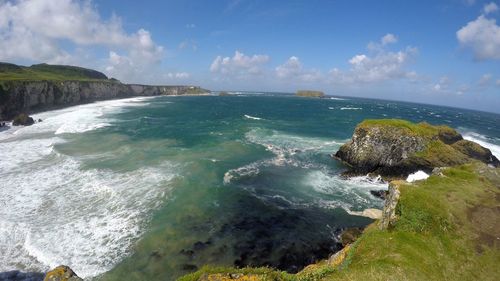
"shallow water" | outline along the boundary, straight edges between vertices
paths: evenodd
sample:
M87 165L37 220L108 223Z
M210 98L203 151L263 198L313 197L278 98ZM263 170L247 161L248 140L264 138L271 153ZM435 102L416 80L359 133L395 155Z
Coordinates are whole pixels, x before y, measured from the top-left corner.
M358 211L368 208L381 208L382 201L370 195L370 190L387 188L386 184L362 177L345 180L339 176L345 166L330 157L351 135L356 124L366 118L398 118L449 125L458 129L468 138L488 147L499 157L500 149L499 115L434 106L359 99L312 99L287 96L245 94L233 97L212 96L139 98L102 102L38 114L33 117L45 120L30 127L11 129L0 133L0 148L2 155L0 166L0 253L0 270L44 271L59 264L67 264L84 278L101 277L106 280L142 280L154 279L171 280L204 264L233 265L268 265L292 272L339 249L338 234L342 228L368 225L370 219L348 215L347 210Z

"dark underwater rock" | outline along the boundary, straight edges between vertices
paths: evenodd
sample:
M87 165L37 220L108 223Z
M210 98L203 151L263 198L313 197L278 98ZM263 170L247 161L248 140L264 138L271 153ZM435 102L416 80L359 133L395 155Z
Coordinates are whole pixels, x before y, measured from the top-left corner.
M36 272L23 272L15 270L11 271L3 272L0 272L0 280L5 281L40 281L44 280L44 278L45 274Z
M379 199L385 200L385 199L387 195L387 190L370 190L370 194L377 198L381 198Z

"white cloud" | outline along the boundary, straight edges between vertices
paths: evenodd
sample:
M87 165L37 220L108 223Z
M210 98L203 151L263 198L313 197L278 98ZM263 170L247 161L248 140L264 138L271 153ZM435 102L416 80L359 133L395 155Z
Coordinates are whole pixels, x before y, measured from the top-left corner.
M487 19L484 15L480 15L476 20L470 22L465 26L458 30L456 34L458 40L462 46L471 48L474 53L475 58L480 60L493 59L500 59L500 26L497 25L495 19Z
M492 75L490 74L486 74L482 75L478 82L479 86L486 87L484 86L488 86L489 82L490 83L492 79Z
M500 79L497 79L496 81L496 85L499 86L500 86Z
M275 72L278 78L283 79L291 79L295 81L309 82L313 82L318 81L322 78L321 72L316 70L304 70L301 62L298 57L292 56L283 64L276 67Z
M108 60L108 64L104 67L111 75L124 80L132 79L141 73L145 73L147 68L160 62L164 55L164 48L156 44L147 30L141 29L134 33L128 33L124 31L119 17L113 16L107 20L102 19L91 1L61 0L56 1L48 0L19 0L15 1L0 1L0 60L30 60L36 62L89 64L67 47L62 48L62 42L70 42L77 48L84 46L104 47L111 51ZM118 56L118 52L125 53ZM131 67L128 69L121 69L124 67Z
M395 35L388 33L390 34L387 34L381 38L381 44L384 45L395 43L397 42L397 40L396 36L393 36Z
M182 72L174 73L169 72L167 75L168 78L173 79L186 79L190 77L190 74L186 72Z
M437 92L443 92L448 90L450 83L450 78L447 76L442 76L437 83L432 86L432 89Z
M380 38L379 42L370 42L367 47L370 50L375 51L379 51L383 49L386 45L397 43L398 41L397 37L394 34L388 33L387 34Z
M259 75L263 73L263 67L270 59L268 55L259 55L247 56L239 51L235 51L234 57L227 57L217 56L212 63L210 67L210 72L226 76L230 76L240 78L246 78L252 76Z
M483 11L485 15L498 11L498 5L497 7L496 3L492 2L488 4L487 4L483 7Z
M192 40L185 40L180 43L179 44L178 48L181 50L192 49L190 50L196 51L198 49L198 45L196 41Z
M380 50L373 55L362 54L356 55L349 60L350 68L348 71L342 71L336 68L332 69L330 73L333 82L354 83L359 82L378 82L393 79L401 79L405 78L413 80L416 79L417 75L414 71L406 71L405 66L417 55L418 51L415 47L408 47L397 52L391 52L383 50Z

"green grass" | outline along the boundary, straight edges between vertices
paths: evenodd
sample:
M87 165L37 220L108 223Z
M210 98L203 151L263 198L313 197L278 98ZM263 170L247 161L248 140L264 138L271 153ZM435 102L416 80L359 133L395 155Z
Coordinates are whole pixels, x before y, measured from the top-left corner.
M246 273L260 274L258 280L400 280L498 280L500 273L500 242L497 238L500 234L498 209L500 205L500 169L489 168L483 164L477 162L447 169L442 177L434 175L424 181L400 186L401 197L397 207L399 219L390 230L380 230L376 224L370 225L352 247L342 265L334 269L325 262L320 262L295 275L274 271L260 271L264 269L244 269ZM196 280L204 273L222 272L227 273L237 271L230 268L210 268L187 276L183 281Z
M375 126L384 128L385 127L391 128L395 127L400 128L414 135L422 136L427 137L436 136L441 128L440 126L433 126L425 122L417 123L413 123L409 121L398 119L366 119L357 126L363 128L369 127L373 127Z
M13 81L38 81L42 80L47 81L103 81L116 82L107 78L104 74L94 70L73 66L40 64L27 67L4 63L0 63L0 82Z

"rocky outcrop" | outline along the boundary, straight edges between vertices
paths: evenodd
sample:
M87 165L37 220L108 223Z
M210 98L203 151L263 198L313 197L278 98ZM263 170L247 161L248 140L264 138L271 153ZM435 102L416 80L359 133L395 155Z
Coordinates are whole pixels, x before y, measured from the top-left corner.
M400 197L400 185L401 183L397 181L394 181L389 184L388 193L387 193L382 214L382 218L380 219L379 226L380 229L386 229L394 224L397 220L396 208Z
M44 279L44 281L83 281L83 279L77 276L70 267L63 265L62 265L55 268L47 273Z
M452 166L466 163L476 160L498 167L500 163L496 157L492 155L491 151L475 143L463 139L459 133L447 126L433 126L426 123L417 124L402 120L389 119L385 120L367 120L358 125L355 130L352 139L341 147L335 156L349 165L352 173L362 174L375 173L386 176L402 177L419 170L430 172L436 167Z
M104 80L102 81L12 81L4 82L0 87L0 119L8 120L13 118L20 113L27 113L57 108L103 100L139 96L198 94L209 91L193 86L164 86L130 85L124 84L110 80Z
M29 126L33 124L35 122L33 118L24 113L22 113L18 115L13 119L12 125L17 126Z

